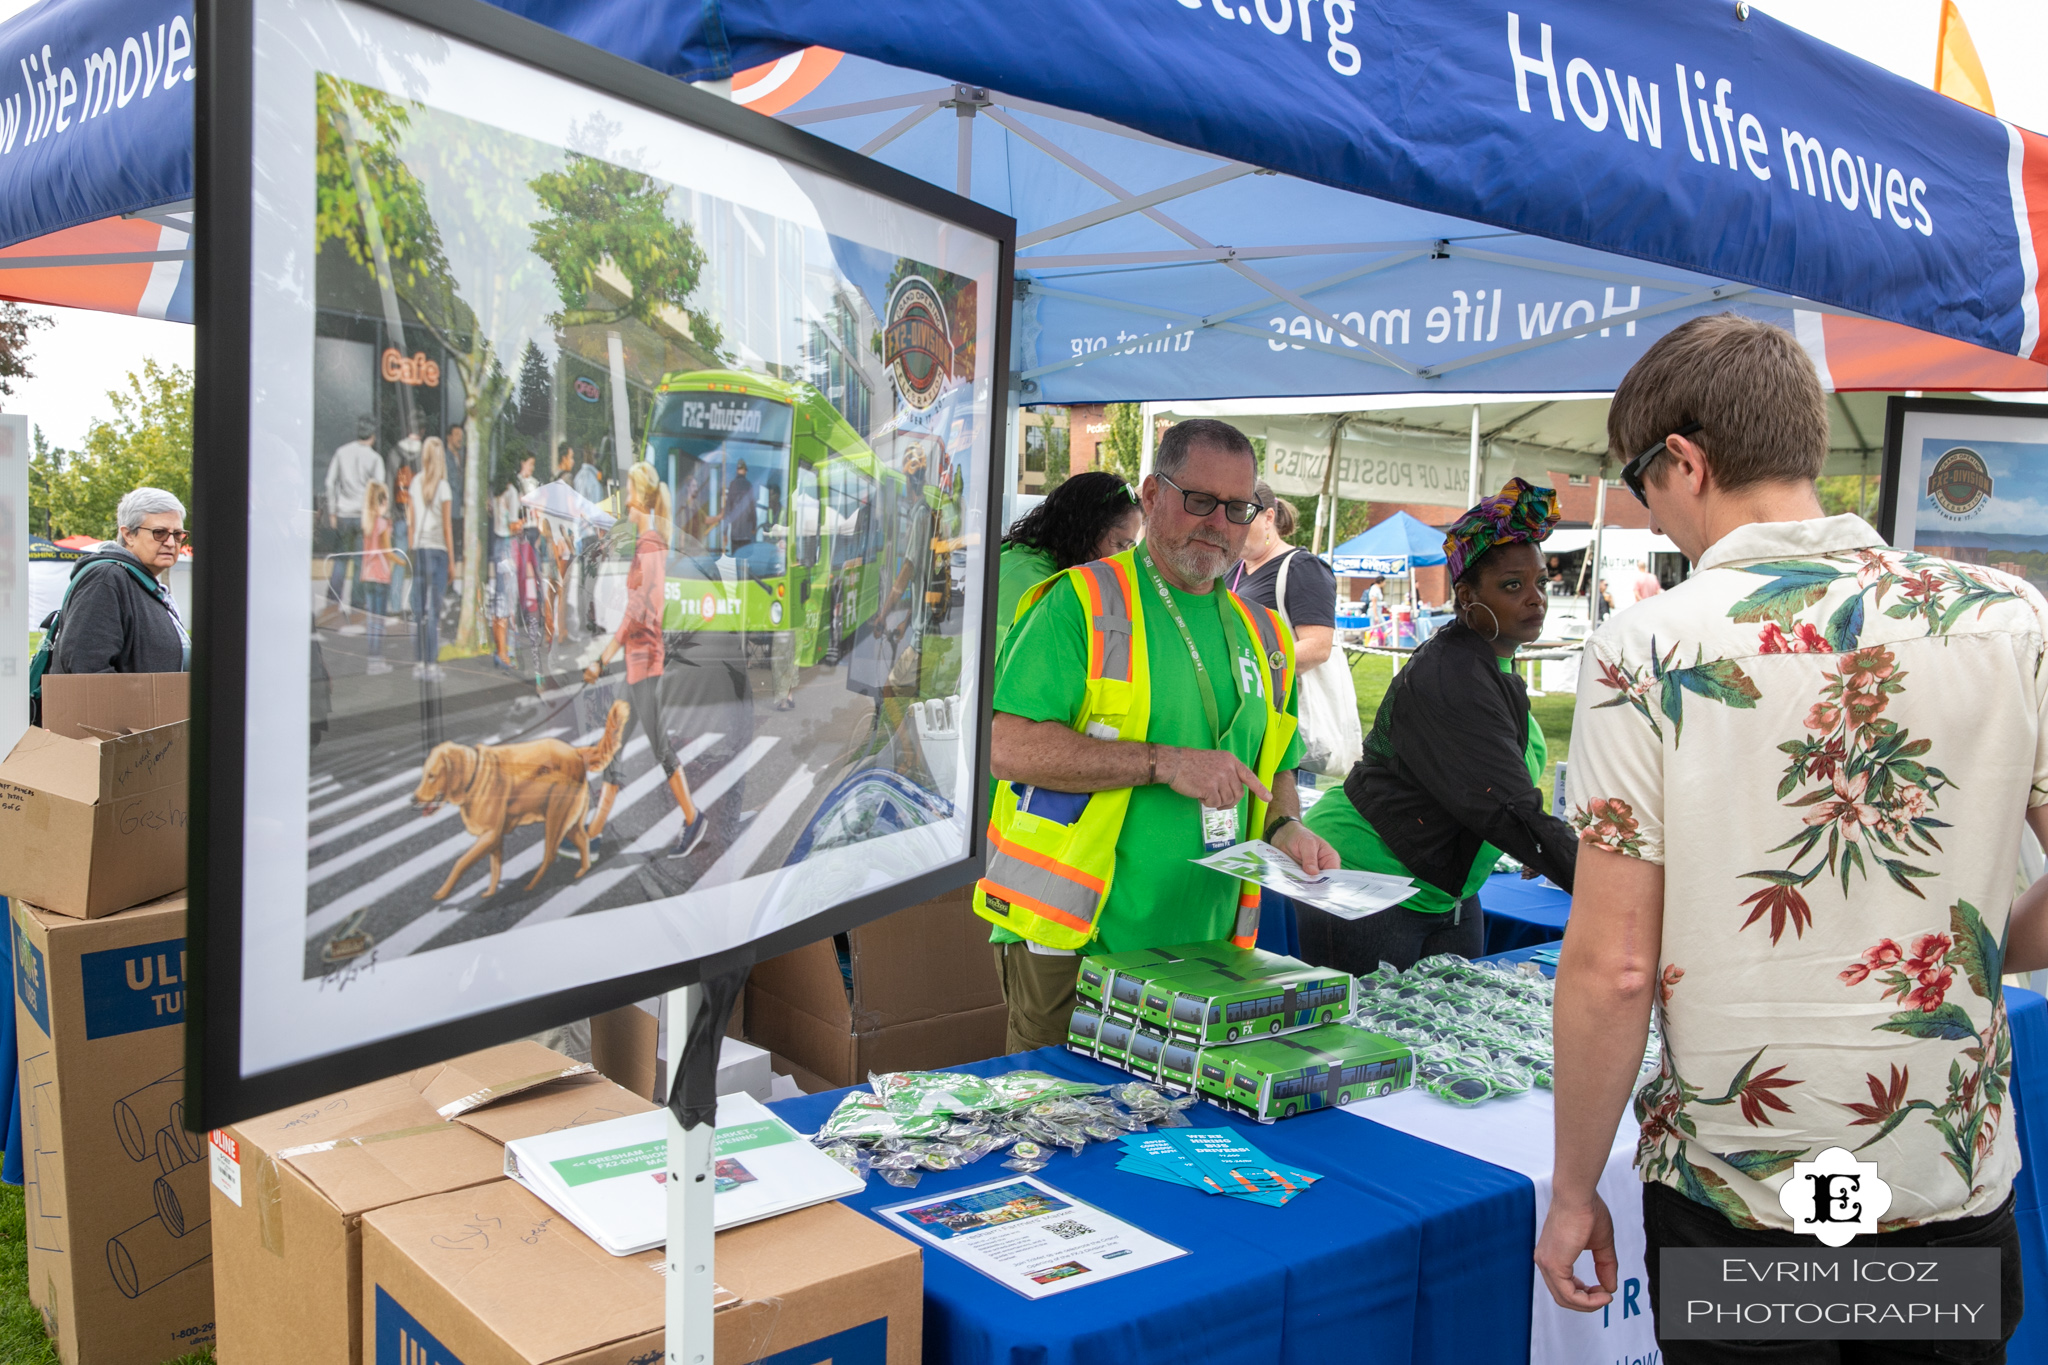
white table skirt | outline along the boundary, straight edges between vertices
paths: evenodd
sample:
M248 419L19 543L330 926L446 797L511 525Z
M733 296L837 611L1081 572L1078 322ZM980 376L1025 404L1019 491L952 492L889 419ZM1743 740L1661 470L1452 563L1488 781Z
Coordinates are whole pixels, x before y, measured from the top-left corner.
M1632 1167L1638 1133L1632 1115L1624 1114L1598 1187L1613 1216L1619 1278L1614 1302L1598 1313L1582 1314L1557 1307L1531 1264L1533 1282L1530 1365L1653 1365L1662 1358L1655 1337L1644 1258L1640 1181ZM1469 1108L1455 1106L1418 1089L1346 1106L1347 1111L1419 1138L1525 1175L1535 1186L1535 1228L1540 1229L1551 1201L1554 1097L1543 1089ZM1577 1269L1582 1282L1594 1282L1590 1253L1580 1258Z

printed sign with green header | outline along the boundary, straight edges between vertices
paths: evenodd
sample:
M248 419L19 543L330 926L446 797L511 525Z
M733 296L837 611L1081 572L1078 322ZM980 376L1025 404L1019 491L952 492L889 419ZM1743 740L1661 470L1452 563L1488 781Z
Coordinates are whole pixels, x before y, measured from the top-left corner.
M554 1160L550 1164L564 1184L573 1187L626 1175L663 1171L667 1160L667 1140L663 1140Z
M742 1124L729 1128L720 1128L716 1133L714 1141L714 1155L722 1157L794 1141L796 1134L779 1120L770 1119Z

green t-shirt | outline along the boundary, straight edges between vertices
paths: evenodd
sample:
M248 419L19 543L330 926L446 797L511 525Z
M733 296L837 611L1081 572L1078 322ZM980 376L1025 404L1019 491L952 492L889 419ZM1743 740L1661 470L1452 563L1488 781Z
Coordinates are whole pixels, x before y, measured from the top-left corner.
M1304 824L1327 841L1339 853L1342 867L1403 877L1413 876L1340 789L1322 796L1304 818ZM1459 897L1454 899L1436 886L1417 880L1415 893L1402 907L1420 913L1450 913L1459 901L1476 893L1491 874L1501 854L1494 846L1482 843ZM1533 712L1529 718L1525 760L1532 782L1539 782L1547 766L1547 743ZM1511 660L1500 660L1503 672L1511 668Z
M999 559L998 601L995 622L997 652L999 657L1004 643L1013 627L1018 603L1029 589L1057 572L1052 556L1044 550L1020 544L1004 546Z
M1189 861L1204 855L1199 803L1161 783L1134 788L1118 843L1115 873L1090 951L1116 952L1225 938L1234 926L1239 882ZM1170 589L1214 683L1223 743L1214 742L1197 688L1201 686L1184 643L1141 562L1135 581L1144 616L1151 695L1148 740L1161 744L1201 749L1224 748L1254 769L1265 728L1265 709L1253 682L1264 665L1240 618L1227 626L1219 611L1230 611L1220 585L1204 596ZM1084 706L1089 644L1087 619L1076 593L1064 586L1048 593L1013 630L998 657L994 709L1033 720L1072 725ZM1303 749L1298 733L1282 757L1279 773L1298 767ZM1244 837L1249 797L1239 806L1240 837ZM1018 941L999 927L990 935L994 942ZM1297 698L1290 694L1284 710L1296 715Z

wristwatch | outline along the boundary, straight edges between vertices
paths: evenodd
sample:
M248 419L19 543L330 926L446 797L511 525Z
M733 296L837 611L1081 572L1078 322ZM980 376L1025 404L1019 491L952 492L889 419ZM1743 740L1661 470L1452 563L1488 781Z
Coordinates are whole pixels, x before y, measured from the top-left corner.
M1290 815L1284 815L1268 824L1262 836L1266 842L1270 842L1275 832L1289 822L1299 823L1298 817Z

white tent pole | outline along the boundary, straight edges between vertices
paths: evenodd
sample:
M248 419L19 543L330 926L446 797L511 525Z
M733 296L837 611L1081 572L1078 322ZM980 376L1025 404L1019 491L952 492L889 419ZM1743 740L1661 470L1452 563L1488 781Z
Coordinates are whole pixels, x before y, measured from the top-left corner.
M685 1132L670 1105L665 1113L668 1141L666 1194L667 1232L665 1301L665 1359L668 1365L709 1365L714 1356L714 1183L712 1179L715 1126L708 1122ZM681 1073L691 1025L705 1002L701 986L688 986L668 993L666 1017L667 1095L673 1097L683 1082Z
M1599 625L1601 620L1600 603L1603 572L1604 517L1608 483L1603 471L1597 477L1596 503L1591 547L1592 567L1588 590L1588 614L1589 630Z
M1475 505L1484 495L1481 490L1482 470L1481 443L1481 405L1473 404L1471 408L1468 492L1468 505Z
M1153 403L1141 403L1141 458L1139 476L1141 482L1152 473L1156 446L1156 409Z

